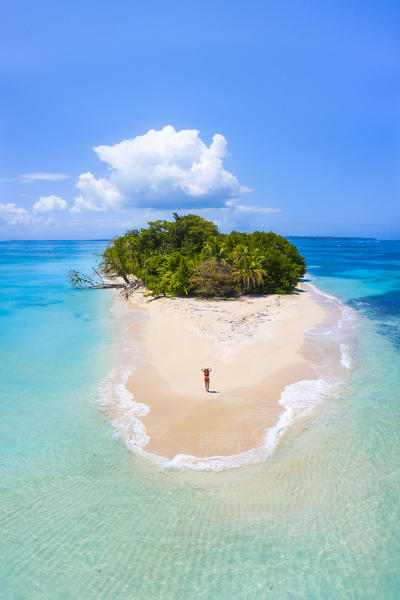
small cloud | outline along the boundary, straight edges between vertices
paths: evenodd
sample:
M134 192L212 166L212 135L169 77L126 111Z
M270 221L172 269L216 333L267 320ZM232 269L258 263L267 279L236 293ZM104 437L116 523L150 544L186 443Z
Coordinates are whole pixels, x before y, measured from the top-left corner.
M231 200L226 202L226 207L235 213L244 213L263 214L267 214L280 212L281 208L273 208L247 205L237 204L237 200Z
M100 160L106 163L111 171L108 178L97 178L91 173L84 173L80 176L77 184L80 194L76 199L76 212L83 209L95 211L117 210L133 208L162 209L187 209L223 208L227 199L238 197L249 189L240 185L236 177L223 167L223 159L228 155L226 138L219 134L215 134L209 146L201 140L198 130L183 130L177 131L169 124L160 130L149 130L146 134L122 141L112 146L101 145L93 148Z
M55 181L67 179L70 177L69 175L56 173L49 173L36 172L32 173L28 173L22 174L17 178L22 182L43 181Z
M40 197L38 201L33 205L33 215L50 212L57 211L65 211L68 207L67 202L61 198L54 195L44 196Z
M33 173L26 173L16 176L17 177L0 178L0 183L8 183L12 182L23 183L28 183L36 181L55 181L67 179L70 177L69 175L56 173L47 173L35 172Z
M10 203L4 204L0 203L0 217L6 224L10 225L14 225L19 224L26 225L34 222L34 218L29 214L27 210L21 207L17 207L14 203Z

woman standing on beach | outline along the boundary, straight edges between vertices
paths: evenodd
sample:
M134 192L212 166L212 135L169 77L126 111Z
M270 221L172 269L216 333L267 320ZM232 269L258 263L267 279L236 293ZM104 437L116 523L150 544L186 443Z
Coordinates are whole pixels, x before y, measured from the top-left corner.
M204 368L200 370L202 370L204 374L204 380L206 392L210 391L209 390L209 375L212 370L213 369L205 368Z

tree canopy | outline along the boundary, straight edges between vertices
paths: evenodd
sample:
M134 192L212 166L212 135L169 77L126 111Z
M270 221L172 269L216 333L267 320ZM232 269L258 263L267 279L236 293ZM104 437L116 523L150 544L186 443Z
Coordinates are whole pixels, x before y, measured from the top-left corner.
M194 214L183 216L174 213L174 221L161 220L150 222L146 228L129 230L124 236L115 238L107 247L101 258L100 272L109 277L121 277L128 285L133 277L143 283L152 295L185 295L211 297L215 296L228 297L254 293L263 294L292 292L305 270L305 262L295 246L282 236L269 232L242 233L234 231L229 234L220 233L216 225Z

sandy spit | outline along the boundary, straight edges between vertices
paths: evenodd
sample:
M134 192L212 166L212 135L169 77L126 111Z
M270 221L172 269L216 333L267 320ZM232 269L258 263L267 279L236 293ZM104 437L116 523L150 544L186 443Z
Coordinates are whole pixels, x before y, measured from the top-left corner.
M147 317L131 328L129 334L141 352L143 358L127 381L127 387L136 402L149 408L147 414L143 410L140 419L145 428L147 444L143 450L153 455L173 459L177 454L203 457L236 455L261 446L267 429L275 426L283 410L278 400L286 386L301 380L318 378L306 356L304 343L306 334L327 318L324 306L311 286L302 282L293 294L243 298L232 300L177 298L147 299L142 291L134 292L129 301L129 308L145 312ZM210 394L205 392L201 367L212 368ZM119 410L116 406L109 416L115 419Z

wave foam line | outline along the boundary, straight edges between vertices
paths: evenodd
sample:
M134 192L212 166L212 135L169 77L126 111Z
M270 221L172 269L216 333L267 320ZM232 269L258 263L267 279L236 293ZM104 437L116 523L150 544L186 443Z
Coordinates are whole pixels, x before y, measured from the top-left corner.
M129 377L134 370L130 367L121 367L112 370L100 387L98 403L106 410L112 410L118 413L118 416L113 418L111 422L116 431L114 432L117 437L123 437L128 445L142 448L150 441L150 437L147 435L145 426L139 417L146 416L150 411L149 407L145 404L136 402L133 396L127 388L126 384Z

